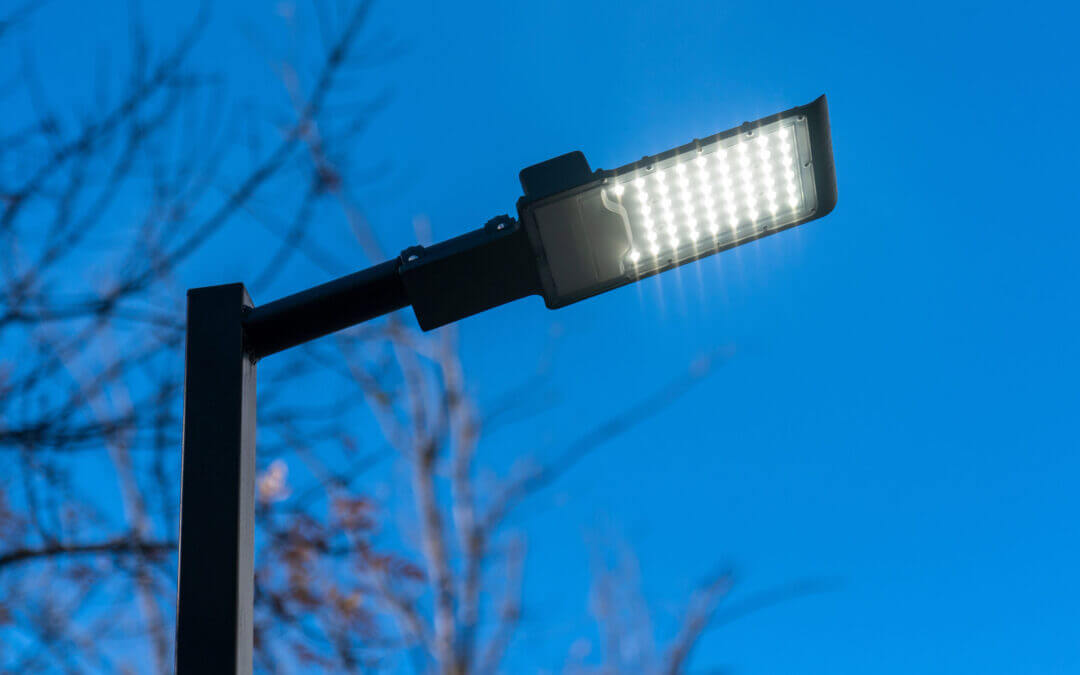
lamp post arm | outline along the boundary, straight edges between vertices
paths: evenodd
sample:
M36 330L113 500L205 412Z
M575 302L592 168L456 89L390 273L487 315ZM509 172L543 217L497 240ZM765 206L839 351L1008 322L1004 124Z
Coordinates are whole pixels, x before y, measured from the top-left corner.
M388 261L272 302L253 308L245 317L243 322L247 350L256 358L267 356L405 307L410 304L398 271L400 259L393 259Z
M252 309L244 318L245 343L249 354L258 359L411 305L422 329L429 330L525 296L540 293L537 259L524 229L507 215L491 219L485 227L429 247L413 247L405 250L400 257Z

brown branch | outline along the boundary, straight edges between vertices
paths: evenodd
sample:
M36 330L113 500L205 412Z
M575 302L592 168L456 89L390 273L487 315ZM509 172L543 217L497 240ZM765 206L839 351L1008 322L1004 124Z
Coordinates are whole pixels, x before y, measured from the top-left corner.
M712 630L757 612L798 598L834 591L840 588L840 581L836 579L815 579L811 578L776 587L748 596L741 601L715 613L709 623L707 630Z
M425 380L423 371L413 351L395 341L393 347L405 381L410 420L412 425L412 447L408 459L411 465L413 494L420 523L421 547L434 600L434 657L441 672L453 672L457 629L454 607L455 593L446 540L445 528L437 494L435 476L440 434L428 413L425 401Z
M454 594L444 535L442 518L437 500L434 476L437 445L433 439L422 440L415 449L411 462L413 469L413 488L421 525L421 542L435 603L434 632L434 655L442 672L451 672L456 630L453 608Z
M487 545L485 536L478 527L473 482L473 464L479 432L478 419L471 409L464 388L464 377L453 339L454 331L445 331L442 338L439 362L444 388L443 398L453 438L451 458L451 513L458 537L464 568L461 578L460 602L458 610L461 632L455 655L455 670L460 673L468 672L471 666L479 616L482 568Z
M48 0L28 0L0 19L0 39L10 30L19 24L27 20L34 12L38 10L46 4Z
M403 633L408 637L419 642L427 651L433 651L430 633L416 608L414 603L394 592L390 585L386 574L378 564L370 564L369 558L369 567L372 572L373 582L381 600L391 611L398 623Z
M73 544L52 544L35 548L19 548L0 555L0 568L41 559L68 556L101 555L135 555L153 557L174 552L179 544L175 541L140 541L129 538L117 538L95 543Z
M728 593L733 582L730 573L725 572L717 575L697 589L682 620L680 630L668 649L661 672L667 675L677 675L682 672L692 650L705 630L719 603Z
M495 673L503 659L513 635L521 619L522 611L522 585L526 552L524 539L515 539L511 544L507 553L507 557L505 577L506 583L495 629L479 661L476 670L477 674Z

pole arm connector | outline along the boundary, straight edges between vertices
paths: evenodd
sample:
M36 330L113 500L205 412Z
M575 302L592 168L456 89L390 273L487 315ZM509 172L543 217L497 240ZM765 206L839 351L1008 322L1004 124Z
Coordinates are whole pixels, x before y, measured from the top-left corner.
M541 293L537 260L528 237L518 221L504 214L490 220L483 228L428 247L417 246L406 249L399 257L321 285L251 309L243 320L246 350L256 359L264 357L411 305L421 328L427 331L525 296Z
M509 216L503 215L492 219L482 228L429 247L413 247L403 251L399 273L420 327L427 331L526 296L540 293L541 289L536 258L528 237L520 223Z

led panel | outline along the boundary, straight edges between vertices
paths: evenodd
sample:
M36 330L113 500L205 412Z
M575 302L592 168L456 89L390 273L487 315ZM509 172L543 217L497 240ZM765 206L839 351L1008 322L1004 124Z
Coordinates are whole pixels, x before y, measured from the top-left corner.
M616 174L602 190L604 206L621 217L629 233L627 269L639 273L685 259L696 259L704 251L722 248L808 217L817 206L806 118L789 118L676 155L656 163Z
M522 221L542 262L539 274L548 307L558 307L827 214L836 203L836 189L826 102L823 96L811 103L610 171L589 172L583 156L576 152L585 169L571 165L585 177L578 184L535 199L524 198L518 205ZM563 175L569 155L551 161ZM522 173L523 186L527 181L526 172L545 166L539 165Z

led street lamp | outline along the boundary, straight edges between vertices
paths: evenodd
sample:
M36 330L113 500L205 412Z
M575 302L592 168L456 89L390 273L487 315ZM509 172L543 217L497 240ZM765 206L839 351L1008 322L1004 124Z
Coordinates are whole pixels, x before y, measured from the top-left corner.
M837 196L826 101L821 99L610 171L592 171L581 152L568 153L521 171L524 194L517 204L519 219L498 216L483 228L432 246L407 248L399 257L266 304L254 306L242 283L189 290L184 398L180 545L177 605L176 673L251 673L252 655L256 360L411 305L422 329L429 330L528 295L542 295L548 307L557 308L732 247L826 215L835 205Z
M812 103L744 125L610 171L596 171L587 181L546 194L530 195L535 176L549 170L544 163L521 172L526 195L519 204L519 214L542 263L540 270L543 297L550 308L560 307L671 268L828 214L836 204L836 186L825 96ZM578 163L588 170L583 155L574 153L549 161L556 166Z
M824 95L813 102L611 170L591 171L582 152L573 152L524 169L520 176L525 195L518 201L519 222L506 217L493 220L486 228L428 248L417 247L404 252L399 274L422 329L428 330L527 295L542 294L549 309L561 307L689 262L826 215L836 205L837 193L826 101Z

